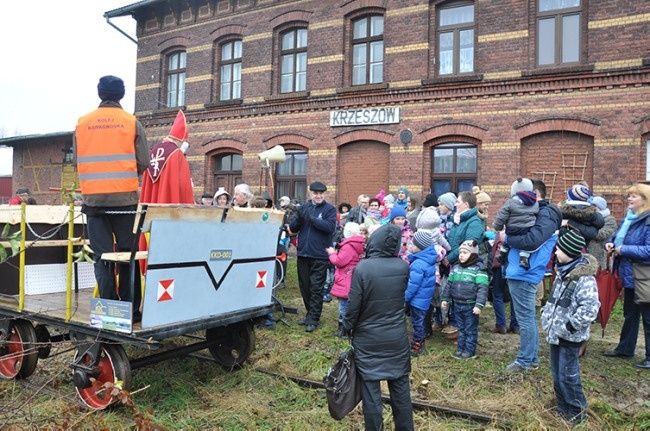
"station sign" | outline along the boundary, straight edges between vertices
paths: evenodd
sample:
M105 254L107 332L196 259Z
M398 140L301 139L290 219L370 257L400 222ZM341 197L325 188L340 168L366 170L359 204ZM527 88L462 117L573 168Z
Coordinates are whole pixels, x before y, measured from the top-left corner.
M330 111L330 127L355 126L375 125L386 124L398 124L400 121L400 107L377 107L375 108L369 108L345 110Z

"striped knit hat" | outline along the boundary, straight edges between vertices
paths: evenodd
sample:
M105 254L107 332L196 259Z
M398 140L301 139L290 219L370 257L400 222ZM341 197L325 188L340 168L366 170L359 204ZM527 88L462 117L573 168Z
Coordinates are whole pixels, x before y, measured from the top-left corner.
M433 243L433 238L430 232L423 231L417 231L413 236L412 242L416 246L421 250L423 250L434 244Z
M586 185L582 184L576 184L566 192L567 194L568 200L575 201L590 202L590 198L592 198L592 193Z
M569 257L573 259L579 257L582 253L582 249L586 246L586 242L583 236L579 232L572 230L570 230L558 238L557 247Z

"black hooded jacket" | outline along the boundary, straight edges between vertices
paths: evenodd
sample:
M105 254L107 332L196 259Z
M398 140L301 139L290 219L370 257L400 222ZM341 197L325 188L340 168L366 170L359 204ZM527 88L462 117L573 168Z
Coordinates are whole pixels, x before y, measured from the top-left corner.
M374 232L368 240L365 259L358 264L353 272L351 288L348 299L348 307L343 323L344 331L353 335L352 344L355 350L355 359L358 372L363 380L392 380L406 375L411 371L410 351L404 305L404 297L409 275L408 263L397 257L401 244L401 230L397 225L387 224Z

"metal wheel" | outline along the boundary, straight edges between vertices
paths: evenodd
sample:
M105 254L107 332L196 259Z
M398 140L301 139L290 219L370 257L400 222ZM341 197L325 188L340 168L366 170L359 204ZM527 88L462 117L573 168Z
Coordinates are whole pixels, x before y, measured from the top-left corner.
M252 324L249 320L222 327L217 327L206 330L206 340L210 343L209 350L214 359L222 366L229 369L236 368L240 368L253 351L255 346L255 335Z
M38 358L43 359L47 358L51 351L51 337L49 331L45 325L38 324L40 325L36 325L35 330L36 338L39 344L38 347Z
M20 319L16 319L11 322L9 332L4 340L0 342L0 376L7 379L15 378L20 379L26 378L33 374L37 364L38 358L38 351L35 344L37 340L36 334L32 323L26 320Z
M76 387L77 392L84 403L89 407L93 409L103 409L113 403L116 399L111 393L115 386L120 385L121 389L126 390L130 390L131 380L131 370L128 358L122 346L121 345L103 344L100 350L100 357L96 367L98 373L86 388L82 388ZM84 355L80 364L91 366L92 360L88 355ZM75 353L75 361L79 353Z

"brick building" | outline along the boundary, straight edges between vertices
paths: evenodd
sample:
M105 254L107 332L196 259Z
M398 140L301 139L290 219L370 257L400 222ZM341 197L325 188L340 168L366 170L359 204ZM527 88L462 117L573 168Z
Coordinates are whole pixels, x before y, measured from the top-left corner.
M183 108L190 126L189 158L197 196L223 186L230 190L239 181L282 195L304 198L306 184L317 179L327 184L332 202L355 202L358 193L376 194L381 188L393 193L402 185L417 195L466 190L476 183L493 196L496 208L508 195L511 182L520 175L545 179L553 201L562 200L565 190L583 178L621 214L625 188L633 182L650 180L647 156L650 138L650 2L631 0L491 0L427 1L405 0L146 0L107 12L106 19L131 15L137 22L137 81L135 110L153 143L165 137L179 108ZM287 151L287 161L264 169L256 154L279 144Z

